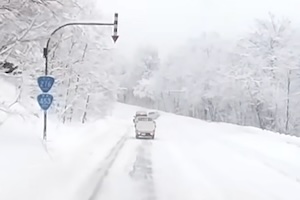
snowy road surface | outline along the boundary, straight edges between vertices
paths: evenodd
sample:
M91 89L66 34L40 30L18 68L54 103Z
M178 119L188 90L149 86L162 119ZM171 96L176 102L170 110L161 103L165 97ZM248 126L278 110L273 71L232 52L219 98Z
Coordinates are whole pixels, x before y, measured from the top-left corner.
M217 199L215 200L247 199L251 200L256 199L300 199L300 177L299 154L294 156L294 160L288 161L283 159L286 157L277 158L267 154L258 153L256 146L248 147L226 138L227 134L232 135L225 131L218 133L207 130L204 132L191 132L187 130L182 130L174 125L164 128L162 127L157 134L157 139L153 141L149 140L137 140L129 136L102 184L98 191L90 200L110 199L115 200L127 199L136 200L144 200L191 199ZM286 145L277 147L285 151L296 152L300 153L299 147ZM163 118L160 122L167 123L169 121Z
M300 200L300 139L269 132L249 127L243 127L219 123L209 123L194 119L167 114L162 114L157 121L157 131L155 140L138 140L134 138L134 131L131 117L137 108L119 104L112 115L114 119L91 128L98 130L95 134L89 130L83 137L78 133L77 143L72 146L69 137L65 141L61 138L49 146L49 151L54 161L46 162L46 167L40 167L39 172L34 175L30 174L30 183L24 189L25 178L16 183L9 193L6 185L6 192L0 191L0 199L18 199L16 194L12 194L13 188L18 190L21 199L58 200L171 200L257 200ZM69 146L63 150L62 146ZM36 190L29 195L29 191Z
M99 200L103 199L118 200L169 200L198 199L209 200L235 200L243 199L247 200L284 199L300 199L300 151L299 140L292 141L284 140L285 136L272 135L249 128L244 128L231 125L208 123L197 120L165 114L158 121L157 139L153 140L135 140L133 128L126 136L118 153L114 156L114 161L108 170L105 177L98 186L89 200Z

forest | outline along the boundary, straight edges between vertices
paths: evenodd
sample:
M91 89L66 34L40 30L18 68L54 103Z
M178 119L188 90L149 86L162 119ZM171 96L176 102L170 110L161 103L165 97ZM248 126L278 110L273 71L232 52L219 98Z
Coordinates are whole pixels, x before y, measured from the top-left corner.
M93 27L71 27L60 31L54 35L50 47L49 58L50 68L49 72L56 80L53 90L55 101L49 112L63 123L76 122L84 123L89 120L106 116L115 101L142 106L215 122L224 122L257 127L291 135L300 136L300 110L299 106L300 82L300 30L293 26L292 22L288 19L269 14L268 18L255 20L254 25L248 32L233 40L223 37L222 33L212 32L206 32L181 43L185 44L172 50L167 56L161 57L160 50L150 44L141 46L136 52L132 59L128 59L115 49L110 37L112 30ZM36 79L44 73L43 49L50 34L56 27L66 22L82 20L101 20L102 16L94 9L93 2L81 0L12 0L0 2L0 78L12 82L17 87L19 92L15 101L8 105L0 102L0 110L10 113L10 108L16 101L35 113L39 112L36 97L40 91L37 86Z

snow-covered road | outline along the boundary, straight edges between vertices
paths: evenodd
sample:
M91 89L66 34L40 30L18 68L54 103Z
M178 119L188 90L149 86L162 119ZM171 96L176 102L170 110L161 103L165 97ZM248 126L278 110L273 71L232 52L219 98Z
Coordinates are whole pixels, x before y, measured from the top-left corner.
M201 200L300 200L300 139L249 127L244 127L221 123L210 123L199 120L163 113L157 121L156 139L152 140L135 139L132 118L133 114L138 108L117 103L115 110L108 119L88 127L74 127L63 130L55 136L51 136L47 144L49 156L45 156L45 152L37 137L30 138L26 131L26 140L16 133L1 134L2 142L6 138L5 146L1 146L0 151L2 157L0 175L0 199L12 200L16 199L31 200L151 200ZM15 167L11 167L13 163L18 163ZM11 156L10 161L4 158Z
M106 170L106 174L89 200L99 200L103 199L118 200L169 200L198 199L209 200L254 200L278 199L300 200L300 153L299 140L290 141L288 137L284 140L285 136L276 135L250 128L246 128L223 124L218 125L166 114L158 120L157 138L153 140L135 140L133 129L126 133L126 139L122 140L122 144L117 154L114 155L114 163Z
M123 147L114 163L110 169L107 176L103 182L96 195L95 195L89 200L108 199L130 199L134 200L151 199L156 199L155 195L153 177L152 154L152 141L144 140L137 141L134 137L128 137Z

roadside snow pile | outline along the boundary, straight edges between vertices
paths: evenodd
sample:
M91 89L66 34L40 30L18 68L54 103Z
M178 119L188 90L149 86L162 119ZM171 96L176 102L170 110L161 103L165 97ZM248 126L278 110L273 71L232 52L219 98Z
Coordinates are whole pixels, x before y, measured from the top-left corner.
M20 91L12 84L7 81L2 77L0 75L0 89L1 87L0 94L0 125L5 122L8 118L13 117L24 118L22 119L37 117L37 115L33 112L25 109L24 106L19 103L18 99L20 95ZM33 107L34 112L36 108L39 108L37 107Z
M17 96L15 87L7 83L7 82L0 78L0 84L1 88L0 93L0 124L3 123L3 122L7 117L8 112L10 112L9 108L12 104L14 100Z
M10 118L0 128L0 192L0 199L12 200L21 199L29 200L33 199L50 200L56 199L57 200L74 199L73 195L82 188L82 183L90 184L91 177L95 175L101 162L121 137L126 134L132 123L126 123L121 120L110 118L86 125L58 126L50 123L48 131L49 136L46 143L42 141L42 128L41 123L36 120L29 121L25 121L15 118Z
M55 124L49 120L48 127L48 137L47 142L42 141L43 119L35 116L23 108L20 104L15 101L18 96L16 88L12 85L0 79L1 88L0 95L0 136L0 199L11 200L21 199L26 200L38 199L41 200L59 200L74 199L73 195L78 191L84 182L88 184L92 177L97 171L100 162L104 160L109 151L123 135L127 133L128 128L132 127L131 122L118 118L108 117L108 118L84 125L80 124L76 124L68 126Z

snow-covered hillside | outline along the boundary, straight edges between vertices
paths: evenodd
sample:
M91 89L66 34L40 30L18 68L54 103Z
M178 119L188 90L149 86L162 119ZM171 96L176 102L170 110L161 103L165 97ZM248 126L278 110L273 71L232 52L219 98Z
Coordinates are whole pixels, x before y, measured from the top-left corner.
M117 103L110 115L105 119L85 125L61 126L51 123L49 129L49 140L45 144L41 139L41 127L39 119L32 120L13 117L6 121L0 128L0 199L11 200L21 199L26 200L95 200L99 199L126 200L156 199L160 200L175 199L192 199L233 200L247 199L252 200L281 199L298 200L300 196L300 139L252 128L220 123L209 123L194 119L161 112L161 116L157 121L157 132L155 140L135 140L132 119L134 112L142 108Z

